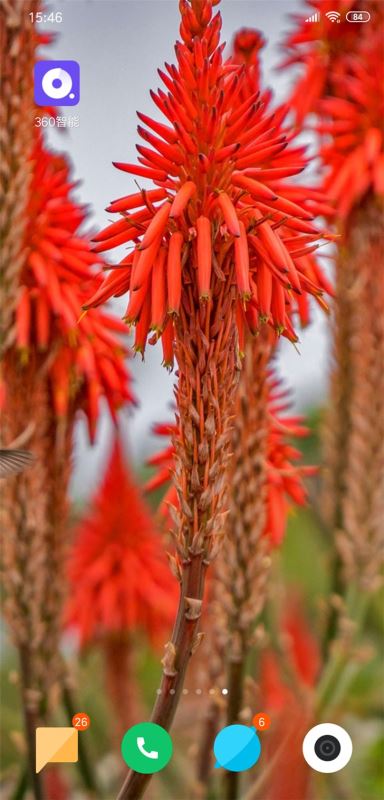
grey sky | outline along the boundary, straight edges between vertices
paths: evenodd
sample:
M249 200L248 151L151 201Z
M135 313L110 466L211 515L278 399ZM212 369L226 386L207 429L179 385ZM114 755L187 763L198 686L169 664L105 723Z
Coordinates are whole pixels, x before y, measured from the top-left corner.
M48 58L74 59L80 63L81 81L81 99L78 106L66 111L80 116L80 127L64 132L50 132L50 140L53 146L67 151L73 161L75 176L82 181L78 191L78 198L89 205L91 227L102 227L109 219L104 209L109 201L134 190L133 179L113 168L111 161L132 161L136 158L135 151L137 118L136 109L152 114L154 109L148 90L160 85L156 71L165 61L174 60L173 44L178 35L179 12L177 0L68 0L59 3L50 3L48 11L63 11L63 23L51 26L58 34L55 43L40 54ZM123 426L132 457L138 462L159 444L149 435L152 422L169 418L168 406L172 399L173 378L161 367L161 354L158 348L148 347L144 364L137 358L130 362L140 406ZM288 76L274 71L278 60L277 43L288 26L288 14L299 10L305 13L305 5L295 0L222 0L223 37L229 43L238 27L249 26L261 29L268 42L263 59L264 81L272 87L276 97L283 98ZM278 360L281 374L288 379L300 407L319 402L324 393L327 369L327 355L326 320L317 312L310 328L303 333L299 353L288 343L283 340ZM97 445L90 451L83 426L79 425L75 454L75 467L72 485L75 496L87 494L99 480L111 431L109 421L105 415L100 426ZM126 307L124 302L116 305L117 311Z

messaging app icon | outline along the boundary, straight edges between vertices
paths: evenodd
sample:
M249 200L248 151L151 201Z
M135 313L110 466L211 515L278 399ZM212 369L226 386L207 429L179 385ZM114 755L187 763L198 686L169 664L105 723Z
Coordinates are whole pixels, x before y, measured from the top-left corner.
M38 727L36 730L36 773L40 772L48 763L74 763L78 761L78 730L73 727Z
M235 724L223 728L217 735L214 744L214 752L216 759L215 768L224 767L227 771L237 772L242 772L254 766L260 757L261 751L261 744L255 728L239 724Z
M135 725L128 730L125 734L122 741L121 748L123 759L129 767L137 772L145 774L150 774L161 771L168 763L172 757L173 749L172 741L170 736L166 730L157 724L150 722L144 722Z

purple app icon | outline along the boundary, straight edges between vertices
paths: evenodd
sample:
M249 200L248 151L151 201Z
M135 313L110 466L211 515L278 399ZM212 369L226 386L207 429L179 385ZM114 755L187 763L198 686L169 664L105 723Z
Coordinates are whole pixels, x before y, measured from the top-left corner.
M69 106L74 106L78 104L80 99L80 68L78 62L70 60L47 60L37 62L34 67L34 96L36 104L40 106L52 105Z

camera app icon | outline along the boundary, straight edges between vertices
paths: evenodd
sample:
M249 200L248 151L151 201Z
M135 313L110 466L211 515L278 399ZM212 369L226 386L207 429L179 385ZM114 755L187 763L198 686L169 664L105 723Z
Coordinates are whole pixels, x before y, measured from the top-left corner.
M303 754L306 761L311 768L319 772L326 773L333 773L341 770L347 765L351 758L353 750L352 740L346 730L340 726L332 723L323 723L313 727L306 735L303 741Z
M62 60L48 61L38 61L34 67L34 98L37 105L40 106L52 105L52 101L61 106L74 106L78 104L80 99L80 67L78 62L70 60Z

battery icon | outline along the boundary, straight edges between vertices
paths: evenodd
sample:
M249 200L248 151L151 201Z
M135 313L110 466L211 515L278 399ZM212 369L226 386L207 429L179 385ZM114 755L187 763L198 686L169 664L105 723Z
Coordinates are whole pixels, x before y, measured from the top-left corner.
M349 11L346 15L346 21L354 23L364 23L369 21L371 17L370 13L367 11Z

